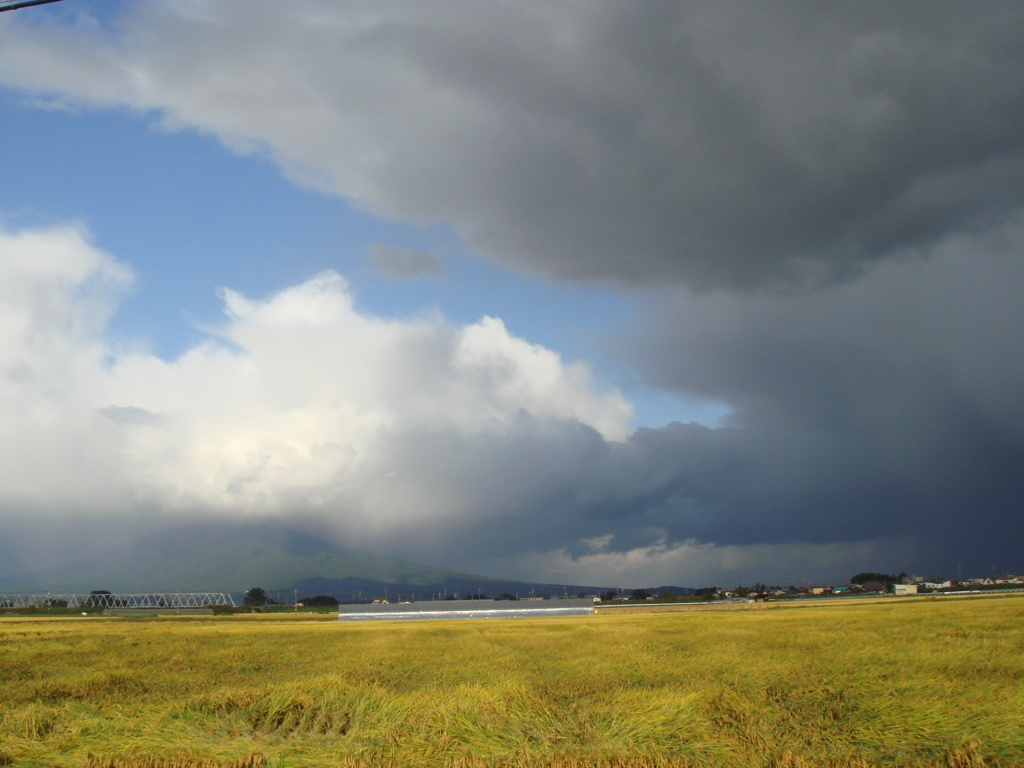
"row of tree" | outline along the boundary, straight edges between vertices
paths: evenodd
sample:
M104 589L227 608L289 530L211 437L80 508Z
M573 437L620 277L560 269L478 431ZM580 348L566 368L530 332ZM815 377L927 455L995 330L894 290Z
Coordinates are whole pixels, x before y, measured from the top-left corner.
M887 586L898 583L902 583L906 577L905 571L895 575L893 575L877 572L865 572L857 574L850 578L850 584L862 585L866 583L874 581L879 582Z
M905 571L895 575L874 572L862 572L850 578L850 584L862 585L875 580L887 586L904 581L906 575ZM256 607L273 604L273 600L267 595L265 590L259 587L253 587L245 593L244 605ZM317 607L337 606L340 602L332 595L317 595L309 598L304 598L300 601L304 606ZM757 583L751 588L740 587L735 590L738 595L745 596L751 593L763 593L771 589L762 583ZM705 587L695 590L695 596L700 599L712 600L719 591L717 587ZM647 600L653 596L649 590L642 588L631 590L629 600ZM609 602L618 598L618 592L608 591L601 594L602 601ZM472 600L484 600L489 599L484 593L474 593L461 598ZM503 592L496 600L516 600L517 596ZM673 598L677 596L666 593L659 596L665 598ZM445 600L456 600L455 596L446 596ZM97 591L92 594L110 594L104 591Z

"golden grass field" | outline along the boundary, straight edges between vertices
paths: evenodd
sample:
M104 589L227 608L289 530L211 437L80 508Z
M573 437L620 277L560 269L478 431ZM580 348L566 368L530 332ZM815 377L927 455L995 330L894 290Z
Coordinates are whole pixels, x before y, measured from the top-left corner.
M99 768L296 768L300 766L449 766L456 768L503 766L666 768L673 766L944 766L1024 766L1024 597L961 600L922 599L751 611L529 619L341 624L332 617L248 616L148 620L83 618L0 619L0 765Z

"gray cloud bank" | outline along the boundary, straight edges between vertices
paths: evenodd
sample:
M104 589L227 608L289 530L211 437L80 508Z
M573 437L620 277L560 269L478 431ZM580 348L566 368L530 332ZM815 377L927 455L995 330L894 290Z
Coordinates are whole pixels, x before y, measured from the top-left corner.
M203 348L160 370L168 393L193 380L245 383L237 371L255 363L313 372L345 393L329 408L321 390L249 393L262 433L245 432L253 418L215 416L214 404L232 400L217 388L173 403L124 378L140 360L116 368L120 397L89 404L148 460L117 503L241 513L327 515L352 539L383 548L401 538L415 556L522 577L527 564L539 578L679 580L732 573L758 576L845 575L844 568L1021 568L1024 527L1024 310L1024 225L1024 11L1020 4L488 3L194 2L135 4L114 31L85 22L68 29L5 19L0 77L16 87L88 104L153 110L168 126L209 131L235 151L267 153L294 179L350 198L371 211L411 221L447 221L481 255L530 274L647 290L650 309L642 330L621 348L651 384L727 403L734 413L722 429L679 424L627 433L628 408L615 393L597 392L582 372L507 334L496 320L465 329L390 328L381 347L377 321L351 313L338 286L309 283L258 303L229 293L230 339L251 357ZM378 401L347 367L318 369L286 329L299 297L327 308L326 341L354 327L352 354L385 390ZM204 435L222 435L207 474L185 460ZM294 431L303 420L337 429Z
M652 333L629 351L655 382L688 392L715 396L732 406L731 429L721 431L731 450L730 470L716 484L732 502L715 508L715 516L694 521L713 540L764 541L795 535L806 541L830 541L844 535L857 540L912 531L918 545L932 548L933 562L970 564L974 569L1021 568L1024 560L1018 546L1024 528L1024 410L1024 305L1018 300L1024 285L1024 228L1018 223L979 238L952 238L933 251L930 259L880 264L858 282L800 296L715 294L674 302L648 323Z
M410 249L396 247L381 243L372 245L369 256L371 265L373 269L382 275L391 279L404 281L422 277L444 278L446 272L440 259L433 255Z
M90 103L157 110L168 124L210 131L235 150L269 152L297 180L351 197L370 210L409 220L451 222L471 247L515 269L561 278L647 284L681 280L694 287L816 284L856 275L864 266L897 250L925 248L951 233L970 231L1014 212L1024 200L1024 11L1018 3L918 2L875 4L440 2L424 6L414 3L197 1L135 4L113 32L82 22L78 29L32 27L10 20L0 63L6 81Z

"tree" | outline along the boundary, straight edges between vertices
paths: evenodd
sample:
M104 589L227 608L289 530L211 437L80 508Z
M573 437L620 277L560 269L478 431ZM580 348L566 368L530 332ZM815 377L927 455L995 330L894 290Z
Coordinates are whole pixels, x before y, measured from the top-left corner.
M631 595L631 599L636 600L647 600L650 595L646 589L634 589Z
M262 606L266 604L268 599L265 590L260 587L253 587L247 591L243 601L245 605L254 606Z
M324 595L317 595L309 598L304 598L300 601L304 606L313 607L338 606L338 601L334 596Z
M871 581L876 581L885 584L890 584L897 583L901 577L882 573L868 572L864 572L851 577L850 582L852 584L862 585Z

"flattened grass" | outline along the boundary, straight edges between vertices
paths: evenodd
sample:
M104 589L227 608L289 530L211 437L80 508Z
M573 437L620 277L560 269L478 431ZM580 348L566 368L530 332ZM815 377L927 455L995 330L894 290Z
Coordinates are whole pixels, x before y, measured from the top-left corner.
M276 617L266 621L226 616L180 621L83 620L0 623L0 765L102 768L244 768L318 766L449 766L456 768L499 766L658 768L701 766L929 766L951 768L1024 765L1024 599L1016 597L951 602L929 601L824 606L812 609L585 617L581 618L347 624Z

